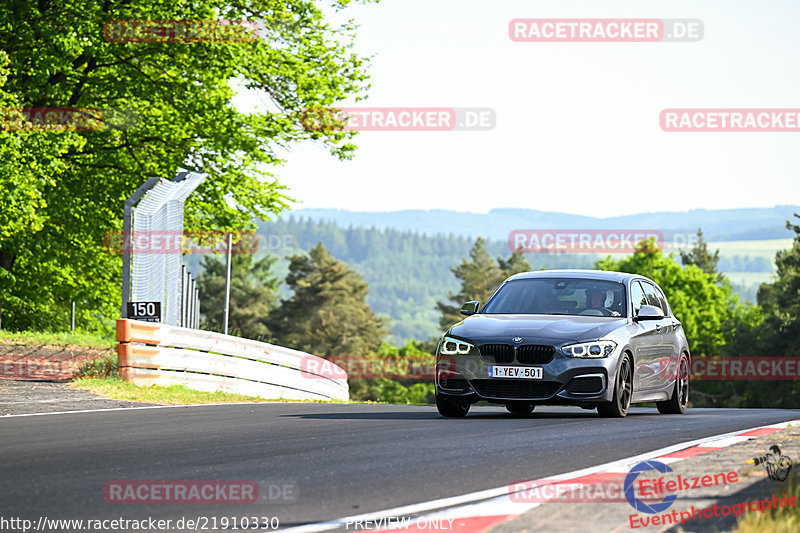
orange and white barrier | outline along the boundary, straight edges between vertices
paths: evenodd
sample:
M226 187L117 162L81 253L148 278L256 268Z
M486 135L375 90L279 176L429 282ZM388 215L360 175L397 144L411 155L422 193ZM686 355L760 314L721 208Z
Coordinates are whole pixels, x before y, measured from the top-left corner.
M140 386L181 384L191 389L210 392L222 391L260 397L268 399L317 400L349 400L349 391L345 370L340 373L322 372L316 375L313 368L327 368L332 364L307 353L270 344L217 333L162 324L125 319L117 319L117 330L119 373L122 379ZM320 365L308 365L308 358L318 358Z

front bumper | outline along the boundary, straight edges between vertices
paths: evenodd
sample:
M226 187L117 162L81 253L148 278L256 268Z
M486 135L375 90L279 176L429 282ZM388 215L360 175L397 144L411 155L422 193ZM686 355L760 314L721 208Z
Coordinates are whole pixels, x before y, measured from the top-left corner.
M492 402L525 401L530 403L593 406L612 399L617 357L617 352L605 358L591 359L569 358L556 349L550 362L539 364L524 364L519 362L516 355L510 360L497 361L490 356L474 354L450 356L438 355L436 362L436 393L452 396L463 397L473 402L482 400ZM499 365L525 368L542 367L542 379L498 378L489 376L489 365Z

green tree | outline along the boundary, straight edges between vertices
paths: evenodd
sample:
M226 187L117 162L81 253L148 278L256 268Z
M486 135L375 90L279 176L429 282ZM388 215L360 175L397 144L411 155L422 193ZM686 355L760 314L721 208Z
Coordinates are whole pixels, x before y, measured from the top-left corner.
M765 317L762 330L765 334L765 344L772 351L772 355L800 355L800 226L787 221L787 228L793 230L795 234L791 249L777 252L775 262L777 270L777 278L774 283L761 285L758 295L758 302L763 307ZM800 219L800 214L794 215Z
M499 268L501 272L502 281L514 274L522 272L526 272L531 270L531 266L522 252L513 252L508 259L504 259L498 256L497 260Z
M278 278L272 275L272 269L277 260L275 256L269 255L256 261L252 254L232 254L229 323L229 334L259 340L267 337L269 332L263 320L277 304ZM202 265L204 270L197 278L201 312L203 319L201 328L221 332L224 326L224 316L226 265L225 260L212 256L205 256Z
M486 239L478 237L469 253L469 258L464 258L459 266L451 268L452 273L461 281L461 290L457 293L448 293L448 300L456 302L455 306L446 302L437 302L437 308L441 314L440 327L444 329L448 328L454 323L464 318L460 313L460 308L464 301L477 300L485 302L502 281L513 274L530 270L530 266L522 253L514 252L506 261L499 256L497 264L486 249Z
M715 275L706 273L697 266L692 264L683 267L677 263L672 255L666 256L655 246L653 239L637 244L637 250L633 255L619 259L608 257L597 262L596 267L600 269L640 274L649 277L661 286L676 317L682 322L693 356L712 356L719 355L725 343L724 326L731 310L738 303L732 294L730 286L717 284Z
M798 344L800 340L800 226L787 221L787 228L794 230L796 235L790 249L776 253L777 279L772 283L761 284L758 294L759 306L741 306L734 311L727 326L730 340L723 353L728 356L775 357L800 355ZM800 404L800 384L795 381L779 380L761 381L750 381L706 382L700 384L700 390L708 395L708 406L795 408Z
M84 143L76 133L21 130L12 127L22 116L12 111L20 106L20 97L4 90L9 74L9 60L6 52L0 51L0 160L0 328L5 324L22 328L41 329L60 326L65 329L69 324L66 298L61 298L62 306L59 313L59 296L48 291L47 282L66 282L71 297L83 301L86 295L79 295L69 271L54 273L47 271L45 262L26 267L32 250L20 245L32 234L40 232L46 227L48 200L44 192L47 188L55 186L62 177L68 165L63 157L70 149L78 149ZM47 314L38 314L34 312L37 305L48 310ZM31 279L31 267L37 277L34 283ZM79 313L83 313L83 306L78 306Z
M253 215L266 219L288 206L283 187L267 169L280 165L285 148L305 139L318 140L340 159L353 156L352 132L306 129L301 121L305 109L331 105L348 98L360 99L366 89L365 61L351 51L354 25L333 26L323 18L323 8L312 0L198 0L191 2L164 2L160 0L75 0L30 2L14 0L0 4L0 49L4 50L0 99L13 106L104 108L102 128L96 131L56 132L5 132L0 135L1 174L0 221L15 220L0 231L0 297L8 328L53 329L66 322L70 300L85 302L98 327L118 315L121 257L104 251L104 234L120 230L123 201L149 176L171 177L180 169L204 172L210 176L187 203L187 229L238 229L250 225ZM117 43L104 38L103 27L112 20L260 20L267 34L252 42L157 42ZM235 86L266 96L271 105L256 113L240 113L234 104ZM120 124L111 108L136 119L133 124ZM335 8L344 8L348 1L329 0Z
M265 322L275 343L319 355L365 355L373 353L377 350L384 336L389 333L385 326L388 320L375 314L366 303L368 286L361 276L343 263L332 257L320 242L306 254L290 256L289 273L285 281L294 294L288 299L282 300L280 306L272 311Z
M697 234L697 241L688 251L681 250L680 255L683 265L695 265L700 268L704 273L715 275L720 282L724 277L716 270L719 262L719 252L718 248L712 255L709 250L708 245L703 236L702 230L698 227Z
M405 345L397 347L385 341L382 341L375 355L385 357L398 356L414 356L433 355L438 343L438 339L433 339L426 341L421 341L412 339L407 341Z

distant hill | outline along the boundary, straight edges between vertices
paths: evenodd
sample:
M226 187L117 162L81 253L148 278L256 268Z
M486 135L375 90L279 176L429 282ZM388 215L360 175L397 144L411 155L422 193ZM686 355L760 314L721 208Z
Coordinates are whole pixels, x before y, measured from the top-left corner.
M768 208L758 208L719 210L708 210L702 209L683 212L660 212L605 218L601 218L525 209L493 209L486 214L439 210L409 210L389 212L358 212L330 209L297 209L285 215L335 223L344 228L352 226L358 227L409 231L429 235L447 235L451 234L473 238L478 236L505 241L512 230L519 229L648 229L659 230L665 233L694 233L698 228L702 228L707 240L724 241L780 239L793 237L793 233L784 228L786 220L793 218L793 213L800 212L800 206L787 205Z

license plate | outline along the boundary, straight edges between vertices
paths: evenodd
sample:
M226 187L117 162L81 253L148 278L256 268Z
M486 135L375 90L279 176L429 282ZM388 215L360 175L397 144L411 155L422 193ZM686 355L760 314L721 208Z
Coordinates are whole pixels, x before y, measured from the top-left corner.
M495 378L510 378L533 379L543 379L542 367L528 367L502 366L490 365L488 368L488 377Z

